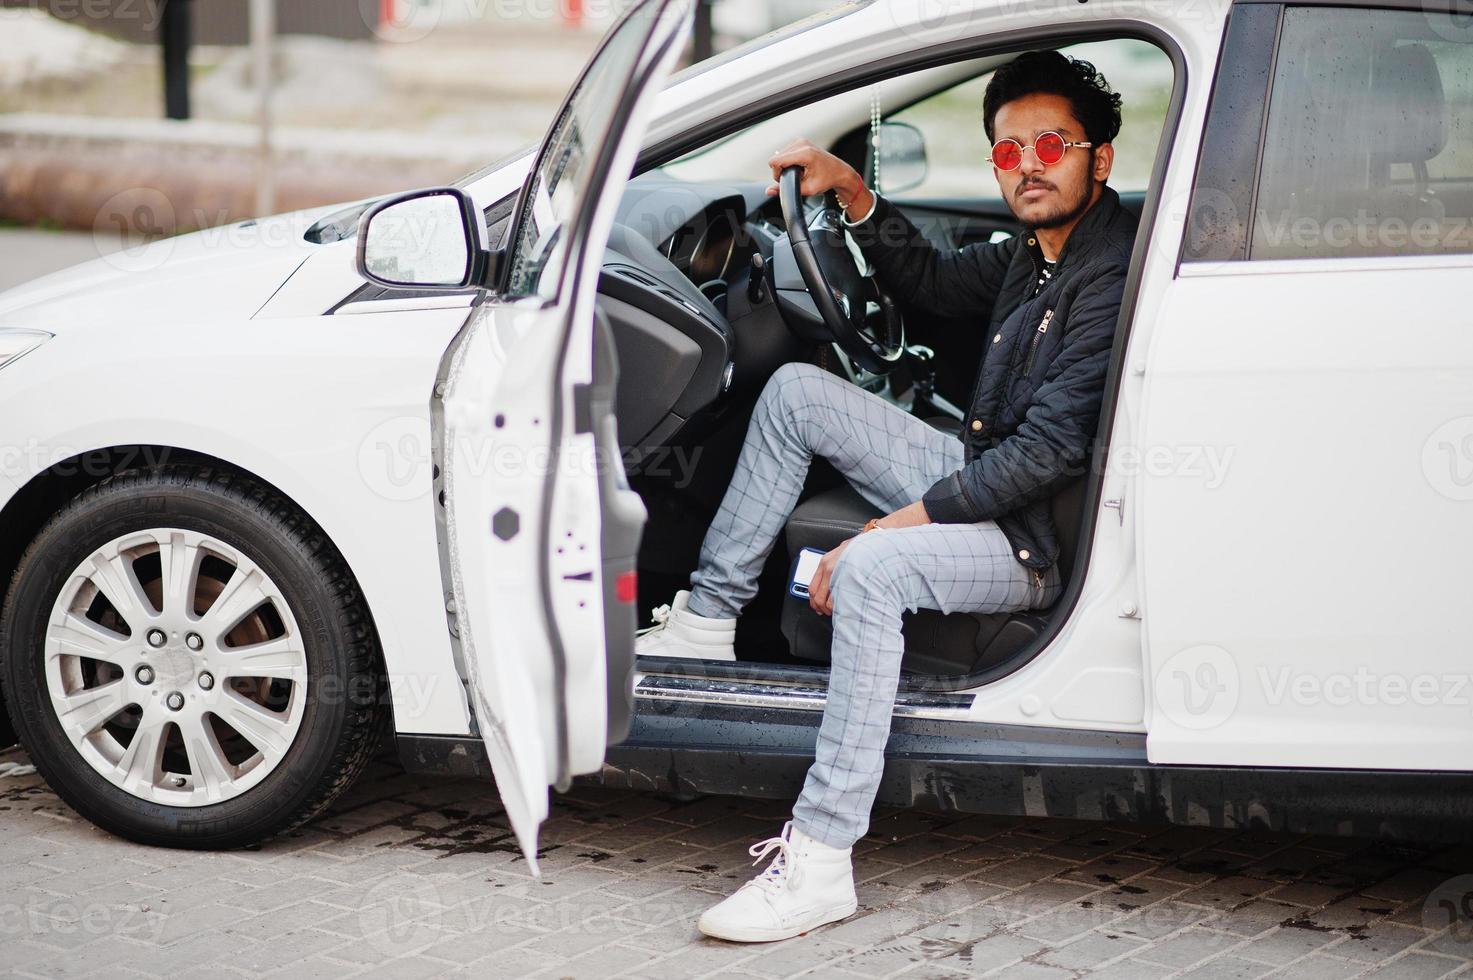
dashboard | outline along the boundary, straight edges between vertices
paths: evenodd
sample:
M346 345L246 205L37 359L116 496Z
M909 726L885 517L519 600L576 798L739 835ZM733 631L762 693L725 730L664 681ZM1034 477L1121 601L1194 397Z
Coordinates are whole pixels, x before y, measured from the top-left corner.
M678 269L699 286L718 280L725 280L734 259L739 259L736 248L737 234L741 227L741 217L727 207L722 206L722 202L695 221L683 225L660 246L660 250Z
M631 471L648 452L668 444L695 419L720 407L732 391L760 385L780 363L802 356L802 342L787 329L772 299L765 268L784 229L777 201L765 195L766 183L724 184L681 182L656 171L631 179L622 198L600 273L598 305L607 323L620 368L615 407L622 446Z
M657 171L630 180L618 210L618 222L652 244L663 258L698 289L704 286L719 292L718 283L728 284L745 273L754 254L770 255L773 243L784 232L777 202L765 195L765 182L727 185L678 181Z

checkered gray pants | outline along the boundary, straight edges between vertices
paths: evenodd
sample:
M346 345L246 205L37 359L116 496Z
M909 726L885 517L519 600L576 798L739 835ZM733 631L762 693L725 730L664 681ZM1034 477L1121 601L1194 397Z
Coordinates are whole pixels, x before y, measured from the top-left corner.
M815 759L794 810L794 823L805 833L835 847L849 847L865 834L882 773L903 650L902 613L916 608L992 613L1051 605L1061 590L1056 565L1038 582L1032 572L1014 559L1008 540L993 521L877 530L853 539L842 554L831 581L834 632L828 698L818 736ZM865 498L888 513L918 500L934 482L963 466L963 444L877 396L815 366L791 362L774 373L758 400L731 485L703 542L699 567L692 577L691 611L704 616L735 617L755 593L761 568L795 506L813 456L826 457Z

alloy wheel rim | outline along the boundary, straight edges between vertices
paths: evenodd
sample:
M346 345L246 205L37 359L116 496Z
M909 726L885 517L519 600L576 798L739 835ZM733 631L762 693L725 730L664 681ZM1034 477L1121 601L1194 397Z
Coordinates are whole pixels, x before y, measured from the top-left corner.
M281 763L299 733L306 703L308 669L305 645L292 612L278 586L240 549L198 531L156 527L115 538L85 558L62 586L47 623L44 648L46 684L54 713L72 746L102 777L135 797L168 806L205 806L233 798L255 786Z

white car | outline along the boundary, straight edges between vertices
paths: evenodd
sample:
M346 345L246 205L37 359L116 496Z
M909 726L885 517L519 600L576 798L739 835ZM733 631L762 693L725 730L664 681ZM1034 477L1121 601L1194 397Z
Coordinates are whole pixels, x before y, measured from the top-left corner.
M802 135L854 161L943 248L1017 232L987 173L979 94L987 73L1020 50L1052 46L1093 59L1127 96L1115 184L1142 218L1093 466L1056 502L1070 584L1055 609L1001 616L913 614L881 801L982 811L1354 833L1456 833L1473 813L1473 717L1465 556L1473 553L1473 317L1466 297L1473 251L1473 30L1434 0L1147 3L1134 0L856 2L667 79L689 27L685 0L644 0L611 30L540 148L446 188L161 241L0 294L0 570L11 581L0 622L5 701L25 748L58 794L101 827L148 844L238 846L309 820L350 783L389 724L411 769L493 774L529 861L550 794L577 776L682 794L793 795L810 760L825 693L828 624L786 593L789 553L833 545L871 515L855 495L819 471L742 622L737 663L633 660L636 610L667 598L691 571L762 383L784 361L814 359L924 416L955 422L985 341L973 323L905 315L909 340L856 299L829 201L765 196L768 155Z

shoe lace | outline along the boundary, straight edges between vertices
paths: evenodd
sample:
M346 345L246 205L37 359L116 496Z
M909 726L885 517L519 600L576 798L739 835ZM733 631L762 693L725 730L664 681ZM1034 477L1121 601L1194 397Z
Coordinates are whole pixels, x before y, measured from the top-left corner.
M798 883L797 870L791 862L791 846L789 836L791 832L791 821L784 826L782 834L759 842L749 847L749 854L755 858L753 865L759 864L772 852L777 851L771 862L751 883L768 890L775 890L789 882L796 887Z
M668 603L652 608L651 617L655 625L637 631L637 635L643 636L665 628L672 612L672 606Z

